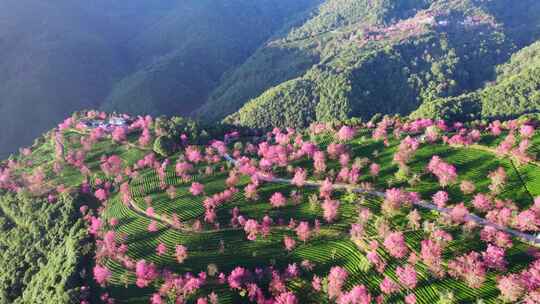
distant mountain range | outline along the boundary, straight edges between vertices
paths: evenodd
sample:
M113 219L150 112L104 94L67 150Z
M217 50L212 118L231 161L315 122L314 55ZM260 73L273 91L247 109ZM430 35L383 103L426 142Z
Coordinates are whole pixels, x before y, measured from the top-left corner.
M7 0L0 3L0 117L3 129L0 139L0 156L5 156L33 139L73 111L88 108L143 114L191 115L209 121L221 120L251 127L287 126L302 127L313 121L339 119L351 116L368 118L377 113L394 113L454 119L473 119L534 113L540 109L537 41L540 36L540 3L535 0L285 0L212 0L109 1L101 0L80 2L66 1Z

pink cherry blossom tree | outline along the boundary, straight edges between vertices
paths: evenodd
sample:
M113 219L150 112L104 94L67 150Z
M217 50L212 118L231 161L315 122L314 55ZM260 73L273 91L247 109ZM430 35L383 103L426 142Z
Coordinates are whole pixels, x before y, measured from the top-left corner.
M286 250L288 251L292 251L294 248L296 244L296 241L292 238L289 236L285 236L283 240L284 245Z
M186 247L183 245L176 245L175 250L175 256L176 258L178 263L181 264L186 260L188 256L188 252L187 247Z
M339 201L335 200L326 199L323 203L322 206L323 212L323 216L326 221L330 223L334 221L337 218L338 214L338 210L340 205Z
M296 233L298 237L299 240L305 243L310 237L311 235L311 230L309 226L309 223L305 221L301 221L297 227L296 229Z
M356 130L351 127L347 126L342 126L338 132L337 131L336 137L339 141L343 141L344 142L352 140L356 134Z
M399 266L396 269L396 274L398 278L400 283L407 288L412 289L416 288L417 282L417 275L416 271L413 266L412 266L408 264L403 267Z
M440 208L444 208L449 199L448 193L444 191L438 191L433 195L432 199L435 205L436 205Z
M342 294L342 295L337 302L337 304L370 304L372 299L372 298L367 289L364 285L355 285L349 292Z
M344 268L337 266L332 267L328 276L328 297L331 299L337 299L341 296L343 287L348 276L348 272Z
M404 237L402 232L393 232L389 234L388 234L383 243L386 249L389 253L392 256L399 259L405 257L408 252L408 249L405 242Z
M197 182L193 182L189 190L192 195L197 196L201 195L204 191L204 185L201 185L203 184Z
M135 272L136 276L136 285L140 288L147 287L151 283L157 278L159 274L156 267L153 263L148 263L144 260L139 260L136 264L136 268Z
M379 285L380 290L385 294L389 295L399 291L400 288L399 285L390 278L387 276L386 275Z
M287 201L286 197L281 193L279 192L277 192L273 194L270 199L270 205L271 203L272 207L277 208L283 207L286 205Z
M453 183L457 180L457 171L455 167L445 162L438 156L433 156L429 163L428 162L427 170L438 178L440 184L443 188Z
M95 281L102 286L106 285L110 278L112 274L110 270L106 267L98 265L96 265L93 269L93 273Z
M253 219L250 219L246 221L244 225L244 231L246 232L248 240L253 241L257 239L257 235L259 231L259 225L257 221Z
M477 288L481 287L484 282L486 278L486 271L485 266L481 259L481 257L479 253L473 251L448 262L448 272L452 277L456 278L460 278L464 280L470 288Z

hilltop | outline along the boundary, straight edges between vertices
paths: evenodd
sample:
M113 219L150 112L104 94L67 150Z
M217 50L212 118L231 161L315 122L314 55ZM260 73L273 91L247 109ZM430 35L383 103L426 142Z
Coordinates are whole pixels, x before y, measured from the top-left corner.
M358 119L329 123L315 122L307 130L274 128L271 132L227 125L204 125L188 119L110 114L97 111L78 112L0 165L0 241L1 255L0 303L169 303L369 303L376 300L385 303L474 303L480 299L487 303L515 302L536 303L540 286L537 233L540 229L540 138L537 121L528 117L502 122L448 123L441 120L402 118L398 116L375 117L365 124Z

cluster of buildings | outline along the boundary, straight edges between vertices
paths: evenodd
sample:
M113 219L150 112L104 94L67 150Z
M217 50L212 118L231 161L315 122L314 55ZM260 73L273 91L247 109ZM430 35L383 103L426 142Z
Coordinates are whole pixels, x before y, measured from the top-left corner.
M128 127L131 121L124 117L118 116L112 116L108 119L103 120L99 119L84 119L80 121L81 124L90 129L101 128L105 131L111 132L117 127Z

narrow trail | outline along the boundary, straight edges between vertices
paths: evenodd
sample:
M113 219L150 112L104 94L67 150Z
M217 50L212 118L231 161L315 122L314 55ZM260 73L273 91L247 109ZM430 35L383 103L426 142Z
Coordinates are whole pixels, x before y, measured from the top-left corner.
M147 214L146 211L141 208L132 200L130 200L127 205L128 208L139 215L155 221L159 223L175 230L187 233L191 233L191 234L195 233L199 234L204 233L210 233L228 231L236 231L243 230L243 228L239 228L229 227L217 229L196 230L192 228L179 227L171 220L157 214L151 215Z

